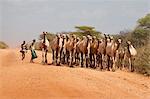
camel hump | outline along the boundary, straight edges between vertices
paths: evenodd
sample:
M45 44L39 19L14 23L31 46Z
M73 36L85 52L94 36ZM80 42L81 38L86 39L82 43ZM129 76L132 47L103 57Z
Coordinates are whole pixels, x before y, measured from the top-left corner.
M129 50L131 54L131 55L135 56L137 53L136 49L132 46L134 45L131 45L129 48Z

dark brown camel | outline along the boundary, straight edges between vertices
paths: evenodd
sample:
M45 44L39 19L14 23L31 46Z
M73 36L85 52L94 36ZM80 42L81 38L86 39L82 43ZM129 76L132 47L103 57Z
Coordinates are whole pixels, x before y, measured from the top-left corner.
M107 70L110 71L110 63L112 63L111 66L112 71L115 71L116 67L115 69L116 58L116 54L118 51L118 49L122 41L123 40L119 39L115 42L112 37L108 38L107 41L106 51L107 59ZM112 60L112 61L111 62L111 60Z

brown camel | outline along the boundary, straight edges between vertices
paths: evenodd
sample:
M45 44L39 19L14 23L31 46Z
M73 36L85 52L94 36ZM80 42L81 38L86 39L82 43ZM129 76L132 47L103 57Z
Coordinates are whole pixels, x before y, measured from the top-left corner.
M80 51L78 46L80 41L81 41L79 37L76 37L75 39L74 52L73 57L74 55L74 62L77 66L80 60L79 55Z
M52 60L52 64L56 63L56 65L60 65L60 61L59 56L60 52L59 54L60 50L60 44L61 46L60 42L61 44L60 39L60 35L57 34L56 36L51 43L52 55L53 53L52 57L53 61Z
M92 38L90 38L92 37L88 35L87 37L85 36L83 36L83 40L79 42L78 46L80 53L80 65L82 68L85 64L86 66L87 68L88 66L88 60L90 53L90 43L92 42L90 42ZM84 62L83 58L84 60L85 58L85 63Z
M100 67L101 71L103 68L103 66L104 58L106 54L107 38L107 37L104 33L104 38L100 40L99 39L99 44L97 52L99 57L98 64L98 68L99 66L99 62L101 66Z
M112 37L108 37L110 38L107 38L107 44L106 48L107 62L107 70L110 71L110 67L109 69L110 65L110 63L112 63L111 66L112 71L115 71L116 55L116 54L118 51L118 49L122 41L123 40L119 39L115 42L113 38ZM112 61L111 62L111 60L112 60Z
M127 41L127 48L125 50L125 55L123 63L123 69L124 67L126 58L127 59L128 59L129 65L129 69L132 73L134 70L133 64L134 58L137 54L137 52L135 48L133 46L130 41Z
M99 41L97 40L96 36L93 36L93 38L92 38L92 42L90 47L90 65L91 65L91 67L96 68L97 67L97 54L98 52L97 51L99 46ZM94 64L93 64L93 60L94 60ZM94 65L94 66L93 66Z
M67 54L69 55L69 57L67 56L67 62L68 62L70 67L73 67L73 63L72 65L73 61L73 56L74 52L75 38L77 36L73 35L72 35L66 43L64 47L65 47L66 53ZM68 60L68 59L70 59L69 63ZM67 53L67 52L68 52L69 53Z

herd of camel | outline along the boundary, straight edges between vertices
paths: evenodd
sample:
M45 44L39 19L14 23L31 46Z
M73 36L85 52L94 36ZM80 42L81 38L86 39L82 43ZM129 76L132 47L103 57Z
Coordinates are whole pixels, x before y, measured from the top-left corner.
M55 38L50 42L49 41L47 38L47 32L43 32L42 47L41 45L42 53L42 61L45 65L47 62L47 56L48 48L50 47L52 51L52 64L56 65L65 64L70 65L68 66L73 67L79 65L82 67L98 69L103 70L114 71L119 68L119 69L123 69L127 68L130 72L134 71L133 63L134 57L137 53L136 49L133 46L130 41L127 41L126 44L125 48L122 44L122 40L120 38L116 40L111 36L104 34L103 38L102 39L98 39L94 36L89 35L81 37L83 38L81 39L75 35L63 34L56 34ZM129 65L125 65L125 61L127 61ZM115 64L118 63L120 64Z

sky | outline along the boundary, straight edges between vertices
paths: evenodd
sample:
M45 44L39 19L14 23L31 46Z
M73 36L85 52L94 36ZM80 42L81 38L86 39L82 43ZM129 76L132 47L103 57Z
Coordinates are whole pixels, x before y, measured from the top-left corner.
M149 13L150 13L150 0L0 0L0 41L4 41L5 42L11 46L16 46L22 42L23 40L30 41L33 39L38 39L39 34L40 34L44 31L53 32L53 33L65 31L75 31L75 26L85 25L90 26L94 26L97 30L103 32L101 33L114 34L121 32L119 31L126 30L132 30L136 27L137 23L137 20L142 17Z

